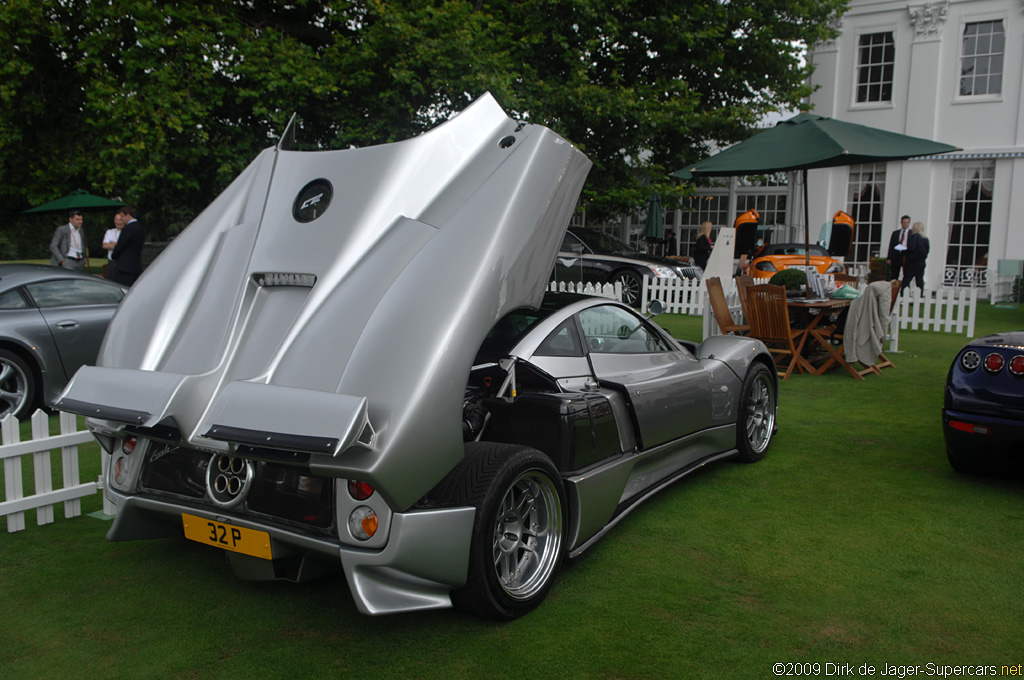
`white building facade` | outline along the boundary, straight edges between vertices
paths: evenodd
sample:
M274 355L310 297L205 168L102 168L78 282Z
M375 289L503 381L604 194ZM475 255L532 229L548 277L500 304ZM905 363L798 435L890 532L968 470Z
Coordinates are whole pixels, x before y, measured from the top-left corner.
M821 224L840 208L853 215L858 225L847 264L866 265L870 257L886 256L890 236L904 213L923 223L931 246L925 273L925 288L996 286L999 260L1024 260L1024 0L949 0L915 4L885 0L852 0L838 27L842 32L834 42L818 45L808 56L816 67L811 82L817 89L808 101L814 113L959 146L961 151L931 158L809 171L810 225Z

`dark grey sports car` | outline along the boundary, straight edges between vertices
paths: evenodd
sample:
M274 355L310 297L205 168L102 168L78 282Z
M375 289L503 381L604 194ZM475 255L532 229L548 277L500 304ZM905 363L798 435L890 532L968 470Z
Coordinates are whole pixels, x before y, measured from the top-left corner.
M680 344L627 306L604 299L543 294L590 163L580 151L546 128L511 121L487 95L451 121L411 140L362 150L299 152L282 145L267 150L142 274L111 325L96 367L81 368L59 402L59 408L88 416L88 425L111 458L105 495L117 508L109 540L180 536L223 549L235 573L244 578L304 580L333 570L343 571L360 612L375 614L452 606L494 618L515 618L541 603L564 557L581 554L640 501L699 466L732 456L751 462L764 456L775 429L777 384L773 361L762 342L738 337L713 337L700 346Z
M28 415L36 405L51 405L80 366L94 363L107 327L126 291L121 287L98 277L49 266L6 264L0 266L0 418L12 412L18 418Z

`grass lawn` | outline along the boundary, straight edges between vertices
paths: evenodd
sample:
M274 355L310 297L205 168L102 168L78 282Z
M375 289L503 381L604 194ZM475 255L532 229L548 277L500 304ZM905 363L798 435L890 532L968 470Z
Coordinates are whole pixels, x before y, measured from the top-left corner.
M873 665L879 676L889 666L948 666L970 664L1011 665L1024 664L1024 479L958 476L946 463L940 423L943 384L949 363L965 336L902 330L895 368L859 382L836 372L821 377L796 375L781 386L778 434L766 459L755 465L719 463L676 484L635 511L593 548L564 568L547 601L536 611L512 623L496 624L445 611L373 618L357 614L343 577L299 584L236 581L218 551L180 539L109 544L103 537L110 523L89 517L66 520L59 506L55 524L39 527L29 512L25 532L0 535L0 678L179 678L348 677L369 678L770 678L776 663L818 663L823 677L831 664ZM996 309L980 303L977 335L1024 327L1024 309ZM699 340L700 319L668 316L657 319L680 337ZM100 509L99 497L83 500L85 513ZM83 478L95 477L98 463L84 466Z

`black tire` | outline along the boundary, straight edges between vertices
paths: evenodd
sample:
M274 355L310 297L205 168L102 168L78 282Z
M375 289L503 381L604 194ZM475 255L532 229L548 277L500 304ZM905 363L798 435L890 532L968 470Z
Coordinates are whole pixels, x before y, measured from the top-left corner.
M452 603L463 611L482 617L503 620L514 619L536 608L548 594L563 558L566 520L566 504L563 484L556 468L549 458L539 451L524 446L481 442L467 445L467 457L451 481L448 502L457 505L471 505L477 509L473 530L466 585L452 592Z
M743 384L737 421L737 447L740 461L750 463L759 461L765 456L776 428L776 385L771 372L764 364L754 363L748 371Z
M630 270L621 270L614 273L610 279L610 283L614 284L618 282L622 284L622 301L627 304L633 307L638 307L642 299L642 278L637 274Z
M35 402L36 388L35 374L21 357L14 353L7 350L0 350L0 419L12 412L16 418L22 419L29 414Z

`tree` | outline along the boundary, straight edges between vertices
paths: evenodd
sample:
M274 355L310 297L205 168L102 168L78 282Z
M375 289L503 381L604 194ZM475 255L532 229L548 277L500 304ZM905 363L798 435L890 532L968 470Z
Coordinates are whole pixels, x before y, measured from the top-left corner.
M293 112L301 114L300 141L308 148L341 148L400 140L427 130L490 90L514 117L547 125L578 145L595 163L585 190L590 214L607 215L641 206L653 186L667 196L678 190L666 175L707 153L708 144L741 140L765 111L794 106L808 92L800 48L832 34L827 21L842 9L842 0L783 2L779 0L523 0L519 2L376 0L279 3L267 0L182 3L162 1L8 0L0 12L0 46L8 60L0 68L0 233L17 234L14 219L23 209L80 187L135 203L154 227L174 233L201 211L261 149L273 143ZM14 245L26 249L24 238L10 237Z

